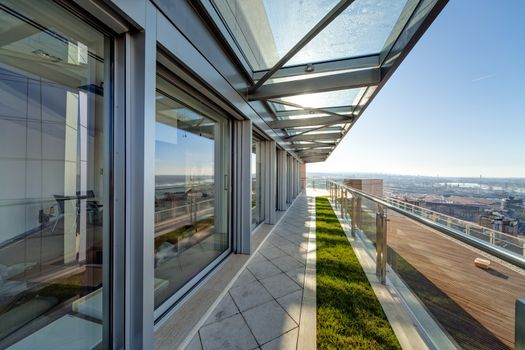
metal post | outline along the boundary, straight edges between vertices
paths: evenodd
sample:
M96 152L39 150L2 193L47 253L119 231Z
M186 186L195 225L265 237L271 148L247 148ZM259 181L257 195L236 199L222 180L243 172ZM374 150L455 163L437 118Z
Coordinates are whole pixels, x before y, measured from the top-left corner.
M356 210L355 221L356 225L358 228L361 227L362 206L361 203L362 203L362 199L361 197L357 197L356 204Z
M380 280L382 284L386 284L386 274L387 252L387 223L386 210L380 205L378 205L378 210L376 214L376 275Z
M353 236L355 236L357 228L356 220L357 216L357 198L354 194L352 197L352 205L351 224L351 231Z
M340 208L341 218L345 217L344 216L344 209L343 200L345 191L344 191L343 187L340 187L341 192L340 203Z
M516 300L515 309L515 350L525 350L525 300Z

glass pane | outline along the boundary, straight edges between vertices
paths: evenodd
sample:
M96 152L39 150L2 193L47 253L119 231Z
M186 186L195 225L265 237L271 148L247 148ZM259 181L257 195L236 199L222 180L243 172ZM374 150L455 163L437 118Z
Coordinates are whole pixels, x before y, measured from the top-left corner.
M234 0L221 1L213 0L215 6L239 47L254 70L260 70L270 68L292 48L312 28L337 4L337 0L310 1L298 0L270 0L256 1Z
M346 58L370 55L380 53L402 12L407 0L356 0L342 13L289 61L285 66L289 66L322 61L328 61Z
M252 140L251 167L251 179L252 187L251 191L252 195L251 199L252 211L252 229L256 227L260 223L264 220L263 204L262 185L261 177L262 175L262 164L261 145L261 141L254 136Z
M450 238L437 231L413 221L402 215L390 210L388 225L388 257L392 281L401 280L424 306L426 310L443 331L457 343L460 348L469 349L515 349L515 301L525 296L525 271L490 255L483 253L459 241ZM478 268L474 263L479 257L490 263L487 269Z
M221 148L226 141L222 138L223 124L219 119L213 119L203 113L207 108L178 89L159 76L157 82L156 124L155 213L155 304L156 308L178 291L208 266L229 247L227 232L227 204L223 181L223 161L216 155L222 153Z
M281 100L299 105L303 107L321 108L356 105L357 99L361 95L364 90L363 88L358 88L354 89L351 89L316 93L292 96L282 98ZM282 110L293 110L298 108L281 105L277 103L273 103L273 105Z
M107 223L102 218L108 204L104 202L104 151L105 118L104 81L104 46L106 37L51 1L1 1L0 8L0 130L0 256L0 348L28 349L57 348L94 348L101 342L103 333L102 286L103 264L103 231Z

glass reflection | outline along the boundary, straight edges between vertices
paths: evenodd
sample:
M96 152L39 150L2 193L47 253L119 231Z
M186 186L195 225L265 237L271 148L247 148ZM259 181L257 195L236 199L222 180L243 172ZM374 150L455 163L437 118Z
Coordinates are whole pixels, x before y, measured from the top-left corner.
M251 164L251 197L252 217L252 221L251 226L252 230L260 223L264 220L263 204L262 185L262 166L261 145L261 141L255 136L253 136L252 141Z
M104 101L103 94L105 37L51 1L17 1L0 1L0 142L0 262L0 348L10 347L14 349L93 348L102 341L102 296L104 204L103 170L104 166Z
M159 76L157 82L156 124L155 213L155 306L157 307L178 291L208 266L229 247L227 233L225 196L222 178L219 153L222 145L221 132L223 122L209 118L193 106L204 107Z

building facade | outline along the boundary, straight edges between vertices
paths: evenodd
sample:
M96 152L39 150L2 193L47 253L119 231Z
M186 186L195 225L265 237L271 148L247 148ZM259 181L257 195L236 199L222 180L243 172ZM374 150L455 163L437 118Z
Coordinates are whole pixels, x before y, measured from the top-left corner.
M355 52L356 59L331 58L329 64L316 64L319 73L338 71L329 79L321 75L292 86L287 78L314 71L312 64L302 61L283 68L283 58L266 55L276 49L268 38L270 24L253 11L241 11L242 2L199 0L72 0L0 0L0 296L0 348L24 349L35 348L153 348L155 328L169 318L177 304L225 259L233 254L250 254L252 233L263 224L275 224L278 211L286 210L305 187L305 163L325 160L447 2L443 1L395 1L391 11L383 11L381 35L372 51ZM327 103L307 107L277 98L308 93L332 94ZM319 22L327 24L353 2L343 0ZM333 103L333 97L343 97L342 103Z

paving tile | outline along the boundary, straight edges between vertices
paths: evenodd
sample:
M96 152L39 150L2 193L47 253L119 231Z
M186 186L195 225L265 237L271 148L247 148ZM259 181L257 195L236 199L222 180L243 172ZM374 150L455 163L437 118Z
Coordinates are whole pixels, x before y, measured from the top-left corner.
M302 287L304 286L305 267L303 267L301 268L296 269L289 271L287 271L286 274L298 284Z
M233 315L239 313L239 311L236 306L231 296L227 293L219 303L213 312L208 318L204 324L206 325L211 323L216 322Z
M278 338L271 341L261 346L261 350L295 350L297 346L298 332L298 328L294 328L294 329L284 334Z
M258 264L249 264L247 268L251 271L256 278L260 280L261 279L275 275L280 273L281 271L273 264L269 261L267 259L267 261L256 263Z
M203 350L213 350L236 349L241 350L254 349L258 347L257 343L246 323L241 315L238 314L203 327L199 330L202 343Z
M281 270L285 272L293 270L298 269L305 266L305 265L292 256L287 255L285 256L274 259L270 261Z
M234 288L239 286L248 284L256 280L255 276L247 269L244 269L236 280L231 288Z
M257 253L256 252L252 258L251 256L250 263L247 265L249 266L253 264L256 264L267 261L268 259L264 256L258 252Z
M269 292L274 298L278 298L292 293L302 288L288 276L282 272L281 274L277 275L267 278L263 279L260 281Z
M278 337L296 327L297 325L293 320L276 301L273 300L265 304L260 305L242 313L253 334L259 343L259 344L263 344Z
M268 293L261 283L257 281L254 281L249 284L230 289L229 292L240 311L244 311L255 306L259 305L272 300L272 296Z
M197 332L192 339L185 348L185 350L202 350L202 347L201 342L199 336L199 335Z
M293 243L286 239L278 235L273 234L268 238L268 242L269 242L279 248L284 245L288 245L293 244Z
M301 310L303 291L302 289L292 293L284 296L277 299L277 301L297 323L299 323Z
M283 256L288 255L283 251L281 250L277 247L269 243L266 243L259 251L260 253L270 260Z

